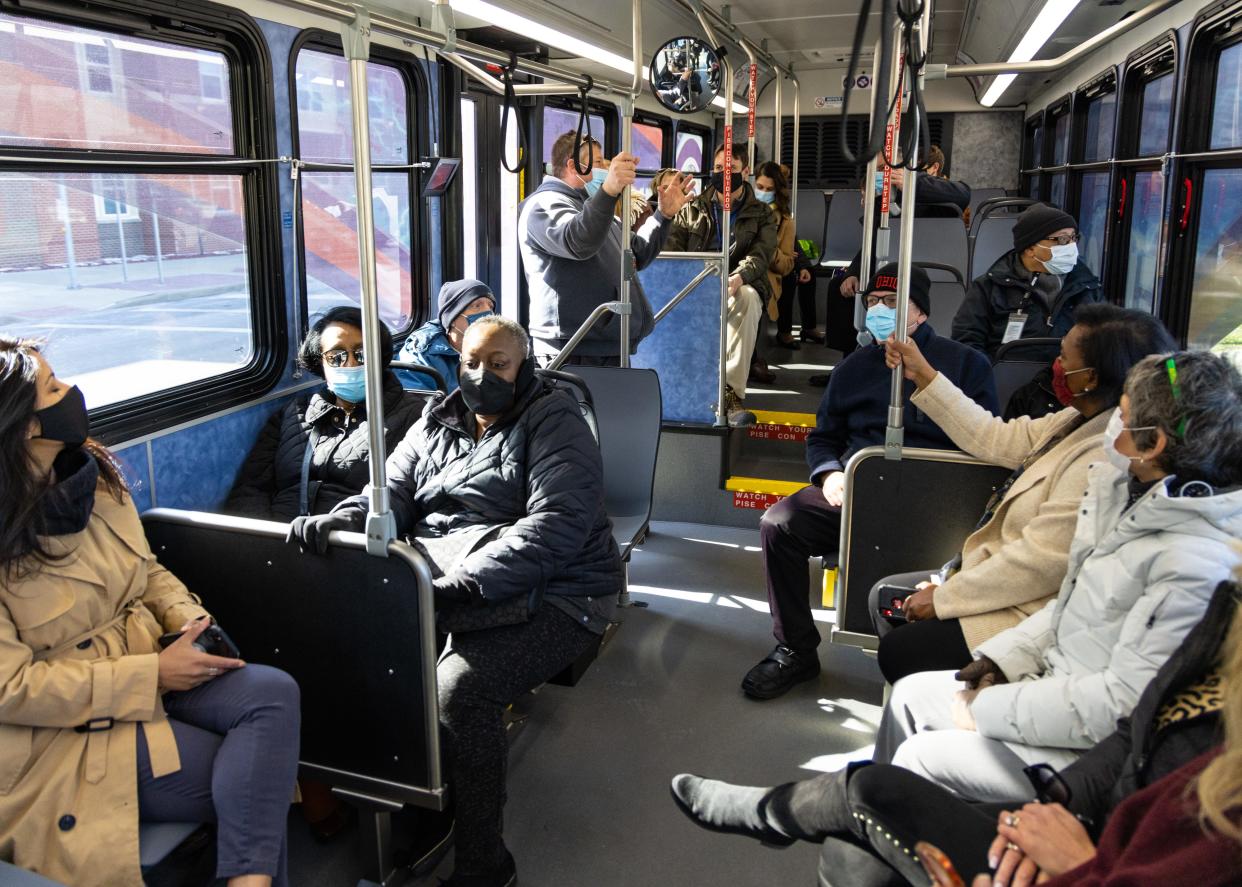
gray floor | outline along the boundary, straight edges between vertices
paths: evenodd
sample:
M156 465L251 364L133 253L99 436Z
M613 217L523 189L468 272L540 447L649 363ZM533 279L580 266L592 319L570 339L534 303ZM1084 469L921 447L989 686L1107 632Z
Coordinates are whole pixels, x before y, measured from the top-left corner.
M812 413L816 412L824 391L822 387L811 386L808 380L810 376L829 372L842 358L841 352L808 342L800 342L799 350L794 351L775 344L775 324L769 324L769 333L760 344L760 352L778 378L770 385L748 384L745 405L750 409ZM794 336L798 335L801 327L794 325Z

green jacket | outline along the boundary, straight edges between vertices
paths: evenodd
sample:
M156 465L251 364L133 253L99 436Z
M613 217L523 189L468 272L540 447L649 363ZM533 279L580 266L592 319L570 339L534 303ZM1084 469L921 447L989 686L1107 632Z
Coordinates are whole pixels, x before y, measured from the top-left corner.
M733 220L731 232L733 246L730 256L730 273L739 273L744 282L754 287L765 304L771 293L767 271L776 249L778 234L777 219L768 206L755 198L750 185L745 183ZM716 232L715 189L708 185L696 199L684 206L673 220L663 249L664 253L715 251Z

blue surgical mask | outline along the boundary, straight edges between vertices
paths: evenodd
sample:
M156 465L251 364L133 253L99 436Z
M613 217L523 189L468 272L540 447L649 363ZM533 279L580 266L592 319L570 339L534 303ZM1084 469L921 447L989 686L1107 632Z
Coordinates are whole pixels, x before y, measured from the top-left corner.
M878 304L867 309L865 323L867 329L872 335L877 343L881 343L890 337L895 330L896 310L883 304Z
M485 310L471 314L464 315L468 326L483 318L494 314L493 310Z
M1051 247L1051 255L1049 259L1042 261L1047 272L1058 275L1068 274L1076 265L1079 256L1077 243L1071 243L1064 245L1055 245Z
M365 403L365 366L341 367L334 368L324 365L323 370L328 387L337 397L351 403Z
M875 191L876 195L882 194L884 177L882 172L877 171L875 174Z
M757 199L762 203L770 205L774 203L776 198L776 191L763 191L756 189L754 192Z
M584 187L587 192L589 197L594 195L599 191L607 177L608 173L607 169L597 167L592 170L591 179L585 182Z

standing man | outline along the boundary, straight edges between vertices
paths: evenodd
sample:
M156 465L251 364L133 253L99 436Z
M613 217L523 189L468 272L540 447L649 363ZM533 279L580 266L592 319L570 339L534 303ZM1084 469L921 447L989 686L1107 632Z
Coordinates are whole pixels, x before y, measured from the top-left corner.
M748 173L746 147L735 142L732 154L732 181L729 265L729 303L726 366L726 411L730 426L754 425L756 417L742 406L761 314L770 294L768 270L777 246L778 223L768 205L758 200L746 179ZM679 213L672 226L666 245L668 251L715 252L721 249L724 150L722 145L716 152L711 183Z
M553 144L549 175L520 206L518 238L530 299L530 330L535 358L546 367L598 305L619 299L622 256L621 223L614 213L620 196L636 179L637 157L626 152L605 160L600 144L592 139L583 140L577 161L589 171L579 174L573 153L576 133L567 131ZM632 233L631 245L637 269L645 268L661 251L672 219L689 199L689 179L677 173L660 188L656 212ZM571 365L620 366L618 319L609 313L600 319L565 362ZM652 309L636 277L631 285L630 355L655 324Z

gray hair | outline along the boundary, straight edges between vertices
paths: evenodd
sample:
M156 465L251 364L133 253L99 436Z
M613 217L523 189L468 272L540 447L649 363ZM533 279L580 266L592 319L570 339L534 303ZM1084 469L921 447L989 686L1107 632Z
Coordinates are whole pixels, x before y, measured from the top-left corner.
M1242 482L1242 375L1227 358L1204 351L1185 351L1146 357L1133 367L1126 381L1125 392L1129 399L1128 426L1133 427L1154 426L1165 433L1167 441L1164 451L1156 460L1158 466L1184 483L1199 480L1218 488L1235 486ZM1141 450L1153 448L1157 440L1156 431L1132 432L1134 445ZM1168 363L1175 363L1176 389Z
M526 330L518 323L500 314L491 314L479 319L472 324L470 328L489 326L498 327L508 333L519 346L524 355L530 355L530 341Z

